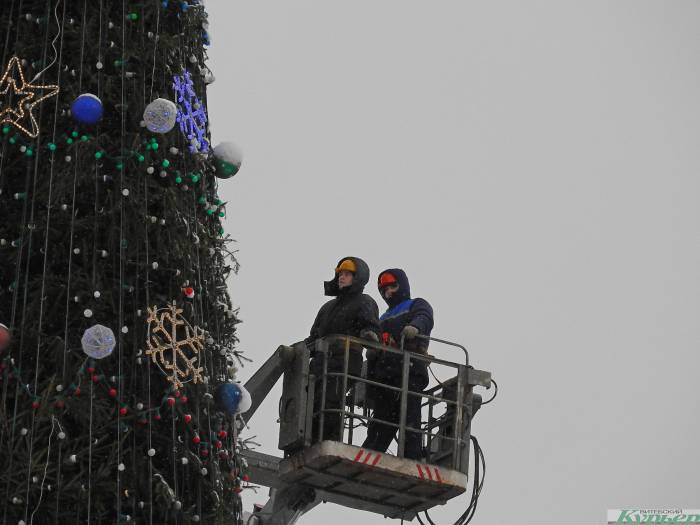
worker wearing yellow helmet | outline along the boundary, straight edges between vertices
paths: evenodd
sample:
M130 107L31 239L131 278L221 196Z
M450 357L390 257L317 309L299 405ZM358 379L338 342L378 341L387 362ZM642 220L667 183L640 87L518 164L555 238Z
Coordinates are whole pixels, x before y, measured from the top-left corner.
M324 284L325 295L335 297L324 304L319 311L312 326L307 342L311 346L317 339L332 335L346 335L378 341L380 332L377 305L373 298L362 292L369 279L369 267L362 259L355 257L345 257L336 264L333 278ZM325 409L340 409L346 393L342 391L342 376L327 376ZM340 413L328 412L324 414L323 440L340 440ZM337 344L329 348L327 367L327 372L342 372L344 368L344 344ZM348 373L354 375L360 375L362 364L362 346L352 345L349 356ZM309 370L319 378L323 372L323 356L313 354ZM315 395L314 400L314 413L321 409L321 395ZM320 428L317 417L314 421L314 440L319 433Z

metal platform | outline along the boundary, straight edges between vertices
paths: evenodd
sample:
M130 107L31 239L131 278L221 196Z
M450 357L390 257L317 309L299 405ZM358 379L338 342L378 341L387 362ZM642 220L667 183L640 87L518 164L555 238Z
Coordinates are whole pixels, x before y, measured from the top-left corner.
M424 464L334 441L322 441L292 457L281 460L279 464L279 478L288 484L296 484L308 486L325 495L324 499L349 507L376 513L393 518L412 519L416 513L444 503L448 500L465 492L467 484L467 475L438 466Z

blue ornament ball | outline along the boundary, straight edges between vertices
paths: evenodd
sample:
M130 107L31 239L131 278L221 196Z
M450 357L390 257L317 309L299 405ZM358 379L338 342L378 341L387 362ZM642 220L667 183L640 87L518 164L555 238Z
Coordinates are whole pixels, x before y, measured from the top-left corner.
M73 117L77 122L90 125L95 124L101 120L104 111L102 101L96 96L89 93L79 95L74 101L71 106L71 113Z
M238 385L234 383L224 383L217 387L214 394L215 401L219 409L231 415L235 415L237 413L238 407L242 397L242 392Z

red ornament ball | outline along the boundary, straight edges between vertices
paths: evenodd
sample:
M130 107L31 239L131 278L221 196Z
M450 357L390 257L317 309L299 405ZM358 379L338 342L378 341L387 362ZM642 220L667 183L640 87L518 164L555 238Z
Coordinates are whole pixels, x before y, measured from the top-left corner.
M3 350L9 346L11 339L11 335L8 327L0 322L0 350Z
M175 398L171 397L168 397L167 400L168 405L171 407L173 407L175 404Z
M183 292L188 299L193 299L195 295L195 292L193 287L185 287L184 289L183 287Z
M113 398L117 396L117 390L114 388L110 388L108 394L109 392L109 396Z
M187 424L188 423L192 420L192 416L189 414L185 414L184 416L184 420Z
M201 442L201 438L197 435L195 435L192 439L193 443L195 444L199 444Z
M128 412L128 409L125 407L121 407L119 410L120 415L122 416L126 416Z

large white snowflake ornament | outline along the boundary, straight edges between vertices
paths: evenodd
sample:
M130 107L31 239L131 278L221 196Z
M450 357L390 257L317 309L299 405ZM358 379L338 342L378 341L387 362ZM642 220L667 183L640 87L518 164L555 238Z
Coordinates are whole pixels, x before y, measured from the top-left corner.
M146 321L148 325L147 348L146 353L161 370L177 390L185 383L191 381L196 384L203 381L202 373L204 369L198 366L199 353L204 349L205 334L199 327L193 327L180 315L183 311L173 303L164 308L149 307Z

